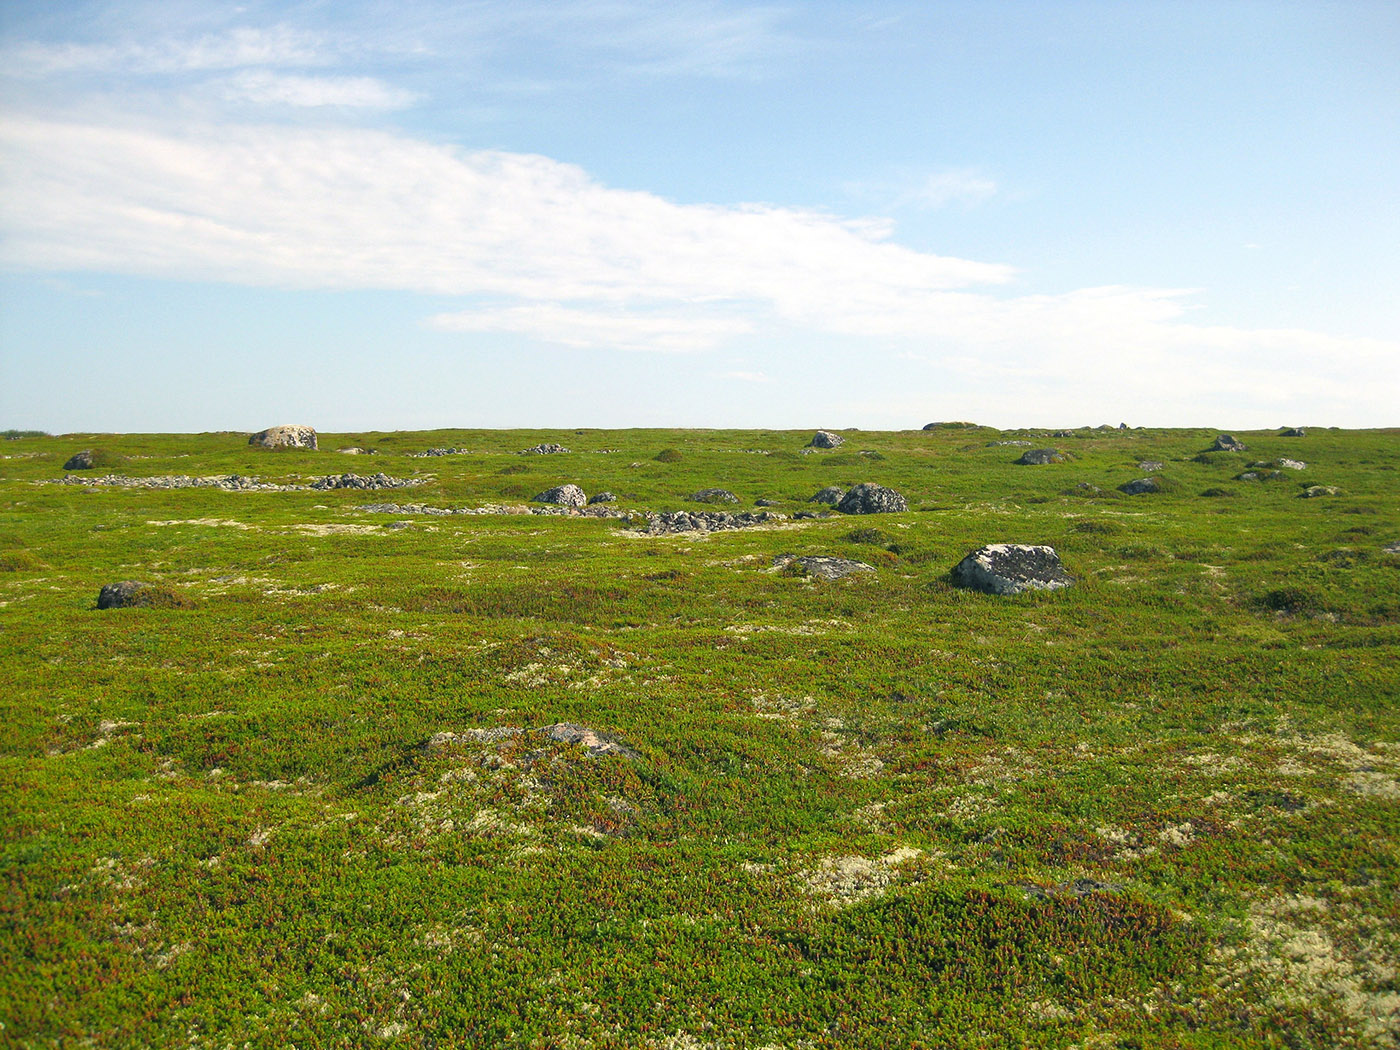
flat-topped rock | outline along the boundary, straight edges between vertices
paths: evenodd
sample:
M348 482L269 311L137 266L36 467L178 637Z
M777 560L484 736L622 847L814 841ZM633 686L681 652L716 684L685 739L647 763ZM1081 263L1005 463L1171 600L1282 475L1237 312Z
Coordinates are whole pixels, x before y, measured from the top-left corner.
M969 553L952 571L953 581L959 585L992 594L1011 595L1033 590L1055 590L1071 586L1075 580L1066 573L1055 550L1048 545L991 544Z
M907 502L901 494L894 490L869 482L858 485L849 490L835 507L839 512L847 514L865 514L902 512L908 509Z
M313 427L301 425L279 425L251 435L248 445L272 449L283 448L294 448L317 450L317 436Z
M839 434L823 430L818 430L809 442L808 447L824 449L833 449L843 444L845 439Z
M795 556L788 554L781 554L774 557L772 565L779 569L790 569L795 566L801 571L802 575L828 580L836 580L855 573L875 572L874 567L865 563L833 556Z
M581 508L587 505L587 497L580 487L571 483L567 483L549 489L534 496L531 502L555 505L571 508Z

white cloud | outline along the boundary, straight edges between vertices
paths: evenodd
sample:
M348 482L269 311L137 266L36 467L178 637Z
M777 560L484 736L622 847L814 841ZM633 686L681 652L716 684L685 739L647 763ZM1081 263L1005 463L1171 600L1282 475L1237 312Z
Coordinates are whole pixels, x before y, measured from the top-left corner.
M910 189L906 194L908 202L931 208L940 208L954 202L977 204L989 199L998 193L997 183L971 169L961 169L934 173L926 176Z
M278 74L263 70L248 70L224 81L223 90L226 98L254 103L306 107L338 106L377 109L395 109L410 105L417 99L414 93L394 87L372 77L313 76Z
M37 77L68 73L176 74L257 66L314 65L324 61L323 45L317 36L285 25L264 28L242 27L196 36L101 44L49 44L30 42L6 50L4 62L12 75Z
M441 330L480 332L496 331L520 334L544 341L576 348L605 348L648 351L681 352L706 349L729 338L751 331L753 326L744 320L678 315L626 314L596 308L580 309L549 303L540 303L527 306L438 314L428 320L430 325Z

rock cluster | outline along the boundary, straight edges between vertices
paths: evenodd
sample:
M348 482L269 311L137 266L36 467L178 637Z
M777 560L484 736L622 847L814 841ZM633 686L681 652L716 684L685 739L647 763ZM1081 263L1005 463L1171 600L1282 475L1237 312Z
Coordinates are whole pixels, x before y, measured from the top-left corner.
M774 557L772 564L775 568L788 569L794 566L798 567L803 575L828 580L839 579L854 573L875 572L874 567L862 562L831 556L795 556L788 554L782 554Z
M1032 590L1054 590L1069 587L1075 581L1065 572L1056 551L1051 546L1014 544L990 544L970 553L952 570L953 581L960 585L987 593L1004 595L1017 594Z
M1059 450L1051 448L1030 449L1023 453L1015 462L1021 465L1041 465L1065 462L1066 458Z
M311 482L310 489L319 491L343 489L371 490L409 487L423 483L420 479L403 479L395 478L381 472L368 476L361 476L349 473L324 477Z
M724 512L690 511L669 512L648 514L645 523L639 530L649 535L662 535L689 532L706 532L738 529L784 521L787 516L777 513L766 511L732 514Z
M833 449L843 444L845 439L840 435L824 430L818 430L809 442L808 447L824 449Z
M720 488L707 488L693 493L687 498L691 501L709 504L722 503L737 504L740 500L735 494L728 490Z
M425 479L399 479L381 473L367 477L350 474L320 478L308 484L282 484L260 481L254 477L231 475L196 477L184 475L172 475L145 477L133 477L121 475L105 475L94 477L67 476L52 482L56 484L156 489L212 488L227 491L274 491L285 492L349 488L356 489L404 488L423 484Z
M249 439L249 445L267 448L297 448L313 450L318 449L316 432L312 427L300 425L282 425L272 427L252 435Z
M866 514L904 512L908 509L907 502L903 496L894 490L880 486L874 483L866 482L858 485L849 490L835 507L839 512L847 514Z
M1162 470L1164 466L1163 462L1159 461L1149 461L1142 461L1138 463L1138 468L1144 471L1153 472Z
M433 448L412 454L412 458L426 458L453 455L468 454L469 450L455 447L447 448Z
M531 502L550 504L576 509L585 507L588 501L584 492L578 485L568 483L547 490L533 497Z
M545 443L521 450L520 454L535 454L540 455L564 453L568 453L570 450L558 444L552 443Z
M94 469L94 459L92 450L84 450L76 453L65 462L62 469L67 470L83 470Z

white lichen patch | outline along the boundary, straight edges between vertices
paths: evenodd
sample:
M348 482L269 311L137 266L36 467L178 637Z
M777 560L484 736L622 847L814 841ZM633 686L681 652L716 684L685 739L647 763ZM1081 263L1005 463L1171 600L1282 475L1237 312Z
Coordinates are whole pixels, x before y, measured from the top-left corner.
M1195 837L1195 831L1193 825L1188 821L1179 825L1166 827L1158 832L1157 837L1160 842L1179 848L1185 848L1193 842Z
M1388 800L1400 800L1400 783L1395 778L1375 770L1361 770L1349 774L1343 778L1343 783L1349 790L1363 796Z
M257 526L234 520L211 518L193 519L148 520L145 525L158 527L181 526L193 526L231 528L247 531L255 530Z
M856 855L823 858L816 867L798 872L799 883L805 892L836 907L844 907L881 893L901 876L900 869L924 855L924 851L910 847L899 847L888 854L872 859Z
M1224 775L1240 768L1245 765L1244 760L1238 755L1223 756L1213 751L1208 751L1188 756L1182 760L1184 764L1200 768L1205 775Z
M729 625L724 628L725 632L740 635L774 633L795 636L815 636L825 634L834 628L851 628L850 622L837 619L810 619L800 624L792 625L758 624L748 623Z

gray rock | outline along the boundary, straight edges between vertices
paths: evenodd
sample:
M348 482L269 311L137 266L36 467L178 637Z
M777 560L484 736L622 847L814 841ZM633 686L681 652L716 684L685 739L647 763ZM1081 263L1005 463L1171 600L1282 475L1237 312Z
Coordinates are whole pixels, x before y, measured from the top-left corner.
M1071 430L1057 430L1052 433L1052 436L1058 438L1071 438L1076 436L1075 431Z
M1060 451L1052 448L1030 449L1023 453L1015 462L1021 465L1041 465L1065 462L1066 458Z
M755 506L760 507L771 507L780 505L781 501L764 498L760 498L755 501Z
M908 509L906 499L896 491L870 482L866 482L853 487L835 507L839 512L847 514L866 514L904 512Z
M65 462L62 469L67 470L88 470L94 468L93 452L90 450L84 450L76 453Z
M1055 590L1071 586L1075 580L1065 572L1054 548L1045 545L992 544L971 552L952 570L952 577L957 584L991 594L1009 595L1034 590Z
M854 573L875 572L874 567L864 563L832 556L795 556L788 554L782 554L774 557L773 564L774 568L784 569L794 565L800 567L803 575L828 580L839 579Z
M1134 480L1118 486L1118 490L1128 495L1135 495L1160 492L1160 486L1156 478L1143 478Z
M1144 471L1153 472L1162 470L1164 466L1163 462L1159 461L1143 461L1138 463L1139 469Z
M1293 437L1300 438L1306 436L1306 429L1299 427L1293 428L1284 428L1279 436L1286 437Z
M166 608L189 608L193 603L165 587L138 581L127 580L105 585L100 589L96 607L101 610L123 608L149 607Z
M786 515L769 511L747 512L737 514L715 511L682 511L648 514L640 530L649 535L665 535L689 532L706 532L732 530L785 521Z
M1229 434L1220 434L1211 447L1210 451L1225 451L1238 452L1245 451L1247 446Z
M1235 476L1233 480L1242 481L1273 481L1282 479L1284 476L1282 472L1278 470L1262 470L1258 471L1247 471Z
M370 476L361 476L349 473L324 477L311 482L310 488L319 491L345 489L370 490L408 487L422 483L415 479L399 479L380 472Z
M1277 466L1284 469L1299 470L1306 469L1307 464L1303 461L1299 461L1287 458L1281 458L1276 461Z
M1308 487L1300 494L1300 498L1311 498L1332 497L1342 495L1341 489L1331 486L1314 485Z
M688 497L690 501L708 504L723 503L736 504L740 502L738 497L728 490L720 488L708 488L693 493Z
M300 425L282 425L272 427L252 435L249 440L249 445L267 448L298 448L312 450L318 449L316 432L312 427Z
M359 447L347 447L334 450L339 454L360 455L365 455L374 454L375 451Z
M829 486L822 489L807 501L835 506L841 501L845 494L844 490L836 486Z
M843 444L845 439L837 434L823 430L819 430L814 435L807 447L827 449L833 449Z
M615 502L617 498L611 491L604 491L589 497L586 504L591 505Z
M793 513L793 520L803 520L828 518L832 516L832 512L826 511L816 512L803 510Z
M411 454L413 458L427 458L453 455L468 454L468 450L455 447L438 447Z
M568 453L570 450L558 444L552 443L545 443L522 450L520 454L535 454L540 455Z
M1389 554L1400 554L1400 541L1395 541L1388 544L1383 548L1383 552Z
M988 442L986 447L1033 447L1033 442L1026 440L1000 440Z
M571 508L583 508L587 503L587 498L583 490L573 483L567 483L547 490L533 497L531 502L555 505Z

